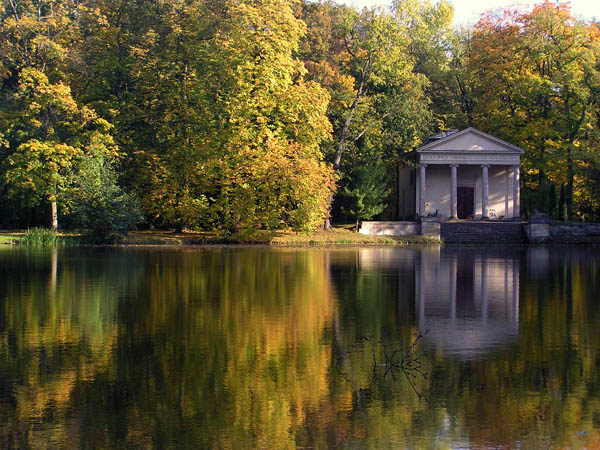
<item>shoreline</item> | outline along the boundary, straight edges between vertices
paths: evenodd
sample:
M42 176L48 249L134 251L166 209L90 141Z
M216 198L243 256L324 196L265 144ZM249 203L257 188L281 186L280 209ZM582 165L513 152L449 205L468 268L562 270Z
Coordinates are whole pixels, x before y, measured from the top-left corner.
M129 233L119 242L103 244L86 243L80 233L58 233L59 238L64 239L62 246L95 246L128 247L211 247L219 246L230 247L299 247L358 246L396 246L419 245L433 245L442 244L441 240L418 235L414 236L368 236L343 228L335 228L327 231L317 231L310 233L299 233L280 231L274 233L261 230L246 234L225 235L208 232L187 232L177 233L173 231L134 231ZM7 230L0 232L0 245L20 245L26 230Z
M125 236L122 241L111 243L93 243L85 242L81 234L74 232L58 233L62 241L58 247L133 247L174 248L258 247L271 248L315 248L368 246L369 247L396 247L442 245L452 247L473 247L477 246L490 247L506 246L515 247L600 247L600 238L590 237L579 240L568 240L556 239L543 243L508 244L491 242L483 244L479 242L467 243L447 243L442 240L420 235L394 236L375 236L363 235L345 228L338 227L327 231L317 231L310 233L298 233L281 231L273 233L260 230L250 234L241 234L226 236L209 232L189 232L177 233L173 231L134 231ZM15 246L26 246L20 242L24 239L25 230L0 230L0 247Z

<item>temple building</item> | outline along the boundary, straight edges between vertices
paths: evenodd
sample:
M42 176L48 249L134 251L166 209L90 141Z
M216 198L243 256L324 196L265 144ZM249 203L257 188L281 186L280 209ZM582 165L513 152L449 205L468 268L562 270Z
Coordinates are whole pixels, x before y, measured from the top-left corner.
M473 128L468 128L461 131L451 130L439 133L424 145L416 149L416 157L417 169L400 169L398 182L399 194L398 204L399 216L405 218L435 216L446 219L477 219L506 220L520 217L519 181L520 159L524 152L521 148Z

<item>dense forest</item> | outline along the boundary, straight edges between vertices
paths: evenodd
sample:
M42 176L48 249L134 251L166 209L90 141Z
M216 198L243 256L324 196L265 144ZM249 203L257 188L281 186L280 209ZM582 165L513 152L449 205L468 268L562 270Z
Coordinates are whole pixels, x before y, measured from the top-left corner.
M544 2L527 11L511 10L487 12L474 27L455 29L452 8L446 1L395 0L390 8L357 10L328 1L282 0L2 0L0 16L0 227L15 228L37 225L118 232L137 226L226 231L287 228L300 231L328 225L329 221L396 217L396 178L399 168L412 166L412 150L440 129L473 126L525 148L522 176L522 211L537 209L562 220L600 220L600 32L597 23L575 19L568 6Z

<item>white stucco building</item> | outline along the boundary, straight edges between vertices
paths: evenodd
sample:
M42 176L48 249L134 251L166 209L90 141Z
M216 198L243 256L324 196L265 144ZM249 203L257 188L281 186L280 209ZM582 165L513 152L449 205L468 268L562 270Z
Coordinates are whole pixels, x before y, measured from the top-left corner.
M406 169L399 174L399 215L405 218L417 216L424 217L436 215L442 218L453 219L475 219L479 218L502 219L520 218L519 180L520 172L520 159L524 151L518 147L473 128L468 128L461 131L450 131L439 133L428 143L416 149L416 161L418 169Z

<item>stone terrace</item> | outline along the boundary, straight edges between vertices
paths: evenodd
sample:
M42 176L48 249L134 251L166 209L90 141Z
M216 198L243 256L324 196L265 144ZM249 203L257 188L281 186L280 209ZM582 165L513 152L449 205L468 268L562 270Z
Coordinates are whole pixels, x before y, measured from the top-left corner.
M453 244L512 244L525 244L527 241L523 230L523 226L521 222L509 222L493 221L487 222L461 221L455 222L441 222L441 237L446 243Z

